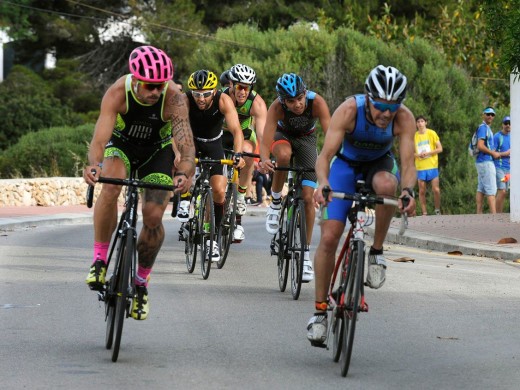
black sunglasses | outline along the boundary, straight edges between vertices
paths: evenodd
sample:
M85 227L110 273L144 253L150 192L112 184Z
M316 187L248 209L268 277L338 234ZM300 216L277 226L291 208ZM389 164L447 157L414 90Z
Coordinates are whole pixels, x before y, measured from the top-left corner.
M489 116L495 117L495 114L491 113L487 113L484 115Z
M510 122L508 121L502 123L505 125L510 125Z
M151 83L140 81L138 81L139 85L143 87L145 89L149 91L159 90L160 91L164 89L166 85L166 82L160 83Z

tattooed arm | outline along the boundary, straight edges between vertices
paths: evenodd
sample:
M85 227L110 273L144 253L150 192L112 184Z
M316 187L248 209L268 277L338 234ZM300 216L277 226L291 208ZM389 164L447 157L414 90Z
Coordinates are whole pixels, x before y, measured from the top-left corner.
M170 88L168 91L167 106L164 112L169 120L171 121L173 142L180 155L180 160L176 169L174 180L175 184L184 191L188 189L195 171L195 149L192 132L189 121L189 115L187 103L182 94L176 89Z

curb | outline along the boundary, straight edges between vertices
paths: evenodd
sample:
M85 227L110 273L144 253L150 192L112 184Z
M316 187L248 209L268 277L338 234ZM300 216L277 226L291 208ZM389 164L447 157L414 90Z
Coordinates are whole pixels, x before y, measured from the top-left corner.
M399 229L390 227L385 242L441 252L449 252L458 251L465 255L498 259L511 261L520 259L520 254L517 248L513 248L497 244L488 243L482 244L473 241L469 241L461 239L453 239L445 237L433 235L422 232L415 232L407 229L402 236L398 234ZM374 229L369 227L368 232L373 238Z

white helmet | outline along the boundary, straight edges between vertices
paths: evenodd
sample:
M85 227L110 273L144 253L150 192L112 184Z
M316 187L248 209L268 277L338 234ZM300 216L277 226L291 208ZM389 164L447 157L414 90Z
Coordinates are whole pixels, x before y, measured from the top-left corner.
M379 65L371 71L366 80L365 85L366 94L373 98L378 98L390 101L395 101L399 103L403 101L406 95L407 79L400 71L393 67L386 67L382 65Z
M230 70L229 76L232 81L247 84L254 84L256 81L256 74L254 70L250 67L246 65L241 64L237 64L232 66Z

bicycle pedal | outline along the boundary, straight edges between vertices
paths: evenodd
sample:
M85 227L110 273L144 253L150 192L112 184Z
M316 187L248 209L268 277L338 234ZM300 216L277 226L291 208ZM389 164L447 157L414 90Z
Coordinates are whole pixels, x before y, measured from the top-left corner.
M328 349L328 348L326 343L321 343L313 341L310 341L310 342L313 347L322 348Z

